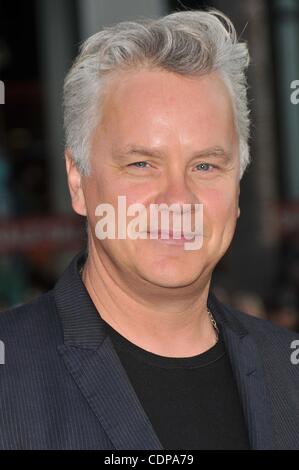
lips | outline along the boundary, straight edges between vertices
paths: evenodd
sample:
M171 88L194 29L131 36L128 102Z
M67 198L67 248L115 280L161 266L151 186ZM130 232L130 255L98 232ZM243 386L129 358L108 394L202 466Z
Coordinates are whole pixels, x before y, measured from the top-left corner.
M157 231L153 231L147 232L150 236L150 237L154 239L171 240L179 240L190 241L190 239L194 238L195 235L193 233L189 233L185 234L182 232L174 232L170 230L168 231L163 231L159 230Z

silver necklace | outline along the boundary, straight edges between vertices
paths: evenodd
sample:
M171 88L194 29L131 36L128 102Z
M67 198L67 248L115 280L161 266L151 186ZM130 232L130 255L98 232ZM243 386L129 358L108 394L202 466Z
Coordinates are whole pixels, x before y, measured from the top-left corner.
M208 307L207 310L207 311L212 325L215 331L216 335L216 343L218 342L219 338L219 329L217 325L216 321L212 313Z

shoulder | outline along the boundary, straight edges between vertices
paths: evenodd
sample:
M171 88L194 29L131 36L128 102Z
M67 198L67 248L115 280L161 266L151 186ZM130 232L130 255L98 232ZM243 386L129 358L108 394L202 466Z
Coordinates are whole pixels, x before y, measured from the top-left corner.
M257 346L263 361L267 361L269 365L274 364L278 365L284 363L288 369L292 365L297 365L299 362L299 334L295 331L290 330L276 325L270 321L258 318L243 312L222 304L228 316L232 316L235 320L237 322L242 325L244 331L246 331ZM297 372L299 372L299 364Z
M0 339L5 345L12 344L21 348L21 345L33 348L35 344L49 344L49 338L57 339L62 336L62 330L54 299L53 291L51 290L28 303L0 312Z
M287 340L294 338L299 339L299 334L296 332L279 326L268 320L258 318L254 316L232 308L226 305L226 309L230 311L248 331L250 333L258 337L271 339L272 338L278 339L279 338Z

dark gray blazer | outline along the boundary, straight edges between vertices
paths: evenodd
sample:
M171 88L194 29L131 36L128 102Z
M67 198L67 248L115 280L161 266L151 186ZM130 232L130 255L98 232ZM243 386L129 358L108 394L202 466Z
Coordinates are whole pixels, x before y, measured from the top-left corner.
M161 444L139 401L105 330L103 323L90 298L78 273L79 254L74 259L52 290L28 304L0 313L0 339L5 344L5 364L0 365L0 449L163 449ZM252 449L299 449L299 366L291 363L291 341L299 339L299 335L277 327L266 321L260 320L227 307L210 294L208 304L221 330L232 365L244 410Z

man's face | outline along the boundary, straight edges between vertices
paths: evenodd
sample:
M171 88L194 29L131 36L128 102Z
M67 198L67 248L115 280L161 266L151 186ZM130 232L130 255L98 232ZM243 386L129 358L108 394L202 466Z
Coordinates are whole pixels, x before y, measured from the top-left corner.
M167 287L180 287L209 278L212 271L229 246L232 239L238 214L239 170L238 142L234 124L232 104L227 88L216 73L193 78L159 70L144 70L124 72L113 78L106 91L102 112L102 117L91 139L91 176L82 178L82 184L86 210L94 246L102 260L111 263L121 275L141 279L155 285ZM102 203L111 203L117 211L118 196L126 196L127 206L134 203L142 203L149 213L149 204L203 204L203 244L199 250L185 250L183 244L160 240L148 239L98 240L95 234L95 226L99 218L95 216L95 208Z

